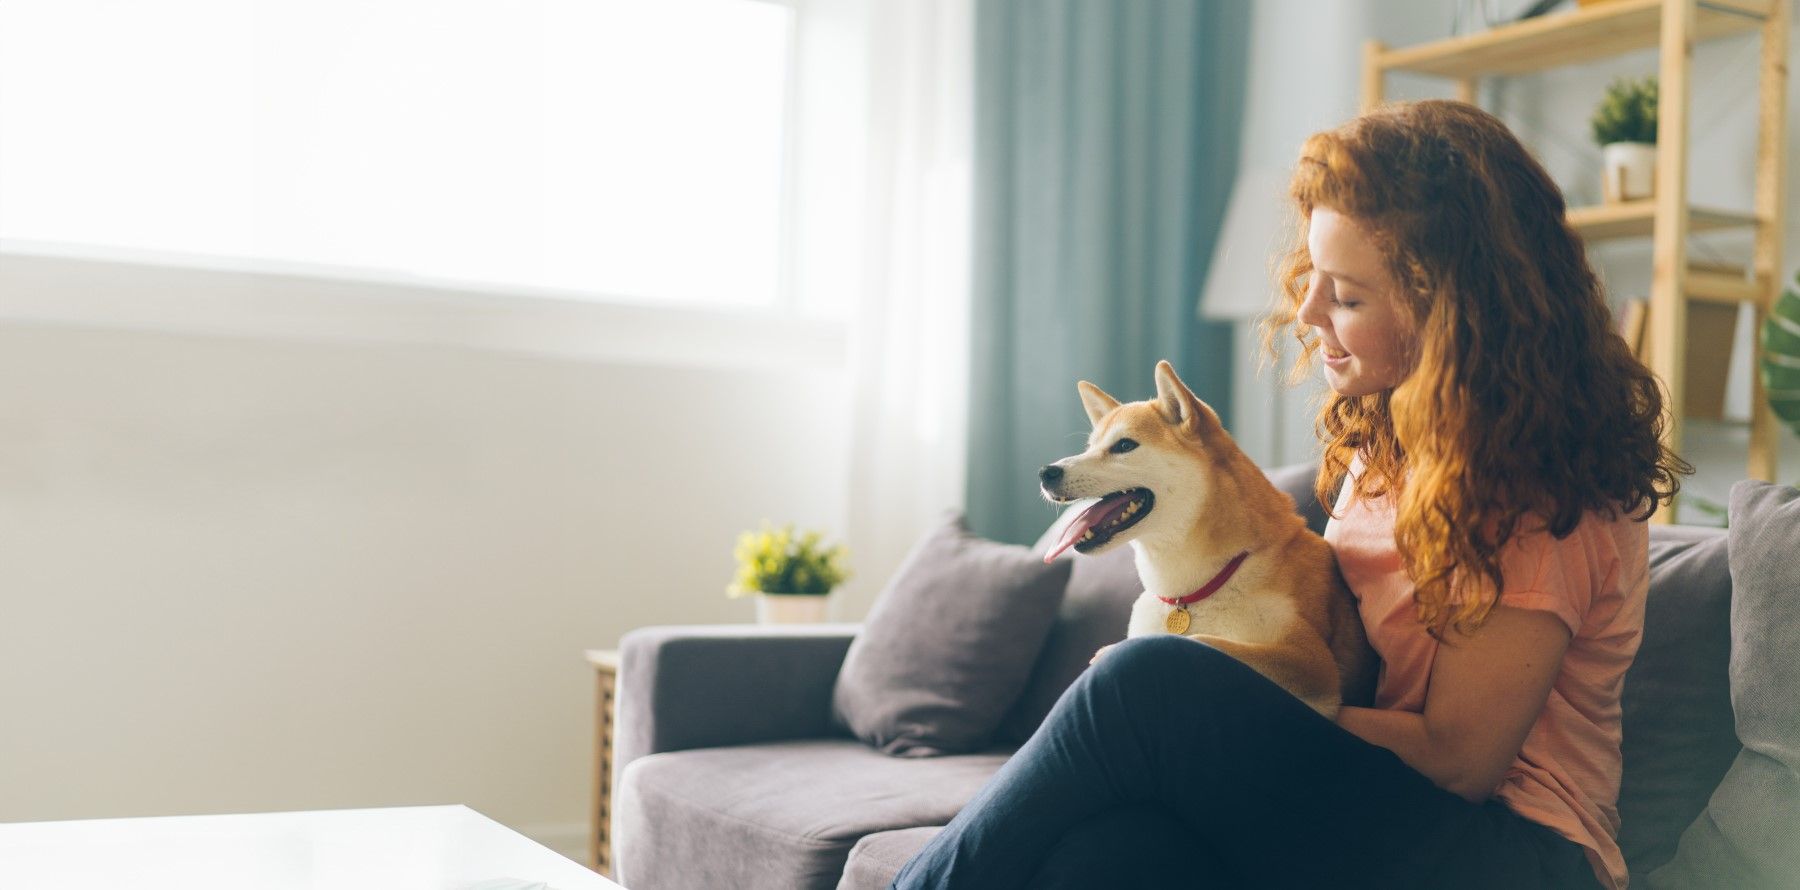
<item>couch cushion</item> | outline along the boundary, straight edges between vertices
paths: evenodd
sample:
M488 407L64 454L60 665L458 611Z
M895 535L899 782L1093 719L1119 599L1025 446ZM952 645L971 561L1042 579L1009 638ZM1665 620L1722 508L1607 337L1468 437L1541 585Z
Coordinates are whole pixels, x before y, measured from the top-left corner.
M1308 526L1313 532L1322 534L1329 517L1325 507L1319 500L1315 492L1315 484L1319 468L1317 462L1291 465L1269 469L1264 472L1276 487L1294 499L1297 511L1306 521Z
M1730 682L1737 734L1744 745L1702 813L1682 835L1674 859L1648 876L1649 887L1792 887L1800 869L1800 694L1800 516L1800 489L1747 480L1732 486L1729 508L1729 561L1732 580Z
M942 830L943 825L873 833L864 837L852 849L836 890L886 890L905 863Z
M890 755L914 757L975 751L991 743L1001 720L1020 695L1062 602L1070 572L1068 562L1047 564L1025 547L989 541L969 532L960 513L951 513L912 550L874 604L862 630L848 650L833 693L834 719L872 746Z
M853 844L865 835L889 830L946 824L1011 754L1011 748L932 758L888 757L854 740L807 740L659 753L636 759L624 770L617 793L614 841L619 883L631 888L731 888L783 890L836 887Z
M1651 583L1646 603L1642 641L1622 687L1623 777L1618 804L1621 826L1617 840L1631 874L1642 875L1672 858L1681 832L1702 809L1741 746L1733 730L1727 669L1730 647L1731 584L1726 534L1717 529L1657 525L1650 528L1649 560Z
M1143 590L1136 571L1134 549L1126 545L1092 558L1070 552L1057 558L1074 564L1060 612L1022 694L1002 723L996 739L1016 746L1031 736L1064 691L1085 668L1097 648L1123 639L1133 601ZM1277 488L1295 498L1297 509L1314 532L1322 532L1328 516L1312 491L1318 465L1309 462L1264 471ZM1056 537L1058 523L1054 523L1031 549L1036 553L1043 554Z

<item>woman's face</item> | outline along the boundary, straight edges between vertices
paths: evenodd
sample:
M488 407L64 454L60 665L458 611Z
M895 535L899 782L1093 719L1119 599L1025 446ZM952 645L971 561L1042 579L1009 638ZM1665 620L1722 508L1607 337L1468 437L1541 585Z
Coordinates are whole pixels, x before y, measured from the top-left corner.
M1315 329L1319 337L1327 382L1338 393L1345 396L1369 395L1396 387L1412 369L1407 346L1408 334L1394 299L1396 290L1377 249L1365 230L1352 218L1325 207L1314 208L1308 228L1308 247L1314 268L1298 318Z

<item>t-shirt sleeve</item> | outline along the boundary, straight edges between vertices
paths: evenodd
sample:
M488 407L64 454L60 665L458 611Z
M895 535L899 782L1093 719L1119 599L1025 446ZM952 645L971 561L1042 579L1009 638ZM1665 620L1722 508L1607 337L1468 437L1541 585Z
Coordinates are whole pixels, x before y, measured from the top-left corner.
M1584 522L1572 533L1559 541L1547 531L1539 530L1517 536L1502 549L1500 562L1505 585L1498 605L1545 611L1555 614L1574 635L1578 634L1592 605L1598 581L1593 571L1590 538L1593 531L1592 522Z

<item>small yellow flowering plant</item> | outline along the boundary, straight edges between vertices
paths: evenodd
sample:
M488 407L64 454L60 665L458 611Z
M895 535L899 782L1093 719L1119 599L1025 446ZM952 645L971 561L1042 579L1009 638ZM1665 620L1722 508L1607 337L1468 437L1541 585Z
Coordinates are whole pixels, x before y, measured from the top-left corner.
M740 535L735 550L738 567L736 578L727 588L728 596L739 597L762 593L826 595L850 576L845 564L847 550L843 545L822 546L822 532L810 531L797 535L792 524L776 529L766 519L760 532L745 532Z

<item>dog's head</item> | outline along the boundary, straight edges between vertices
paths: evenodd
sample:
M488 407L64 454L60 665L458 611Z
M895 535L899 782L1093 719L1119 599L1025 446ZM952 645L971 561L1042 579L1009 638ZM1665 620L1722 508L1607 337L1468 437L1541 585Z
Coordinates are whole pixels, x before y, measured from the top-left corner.
M1052 502L1065 505L1092 498L1093 502L1079 507L1045 557L1047 562L1071 548L1082 554L1100 554L1130 540L1165 534L1183 535L1194 527L1209 487L1213 449L1228 438L1215 413L1178 378L1169 362L1161 361L1155 369L1157 396L1150 400L1123 404L1086 380L1077 383L1081 399L1093 427L1086 450L1043 467L1039 473L1043 495Z

